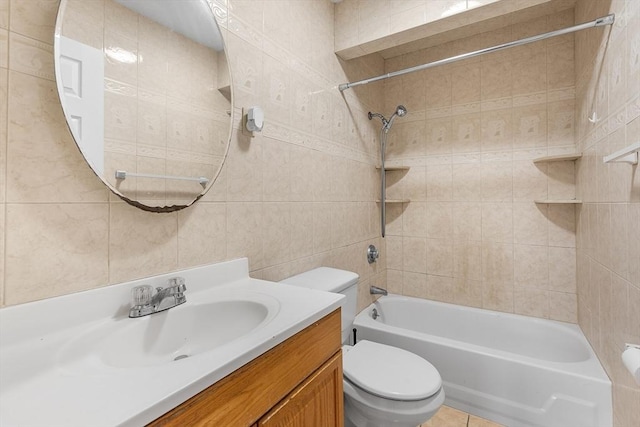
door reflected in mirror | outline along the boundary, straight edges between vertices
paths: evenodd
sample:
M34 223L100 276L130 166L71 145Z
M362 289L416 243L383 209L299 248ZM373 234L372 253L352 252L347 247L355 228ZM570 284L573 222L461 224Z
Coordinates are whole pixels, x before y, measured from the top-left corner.
M77 144L91 168L114 192L132 204L152 211L174 211L190 205L204 194L218 175L227 152L230 137L231 111L230 75L221 32L216 22L213 8L220 7L209 0L62 0L56 25L55 48L56 80L67 123Z

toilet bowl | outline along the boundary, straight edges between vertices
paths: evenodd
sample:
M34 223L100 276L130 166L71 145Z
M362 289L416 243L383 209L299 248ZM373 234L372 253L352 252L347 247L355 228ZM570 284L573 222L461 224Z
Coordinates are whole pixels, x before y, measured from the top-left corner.
M283 280L282 283L343 294L347 297L342 302L343 375L345 427L415 427L431 418L443 404L445 396L440 375L434 366L426 360L408 351L383 344L362 340L352 345L348 345L351 328L356 312L356 306L358 275L352 272L325 267L321 267Z

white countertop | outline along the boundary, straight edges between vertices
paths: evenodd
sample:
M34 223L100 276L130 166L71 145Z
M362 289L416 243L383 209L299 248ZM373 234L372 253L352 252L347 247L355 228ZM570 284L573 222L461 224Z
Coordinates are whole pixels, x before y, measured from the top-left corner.
M187 270L79 293L0 309L0 426L139 426L152 421L242 366L338 308L344 296L249 278L246 259ZM274 302L272 311L260 327L246 335L218 347L175 362L127 368L108 366L87 349L100 342L99 332L107 325L112 328L120 322L121 326L141 319L128 319L130 289L141 284L164 285L169 277L185 276L187 287L187 302L167 311L188 309L191 304L235 298L265 298Z

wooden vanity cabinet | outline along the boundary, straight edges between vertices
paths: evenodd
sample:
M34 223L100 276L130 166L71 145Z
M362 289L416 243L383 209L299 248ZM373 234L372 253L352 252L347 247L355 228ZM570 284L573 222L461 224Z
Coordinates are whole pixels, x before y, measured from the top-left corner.
M149 424L151 426L280 427L343 427L343 397L340 308L247 364Z

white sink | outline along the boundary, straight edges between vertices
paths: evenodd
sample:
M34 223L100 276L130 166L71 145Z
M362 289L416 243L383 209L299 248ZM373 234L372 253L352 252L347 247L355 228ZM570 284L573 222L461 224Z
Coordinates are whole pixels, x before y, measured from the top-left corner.
M187 303L162 312L134 319L124 318L117 321L109 321L89 330L63 347L59 355L59 364L70 370L102 369L102 364L118 368L129 368L146 367L176 362L218 348L243 337L261 327L276 315L279 309L278 301L265 295L245 293L244 299L227 299L206 303Z
M343 296L249 278L247 259L241 259L186 270L50 299L0 309L0 426L10 425L49 426L144 426L339 307ZM134 319L128 317L132 288L140 285L165 286L170 277L185 277L187 289L185 303L165 311Z

